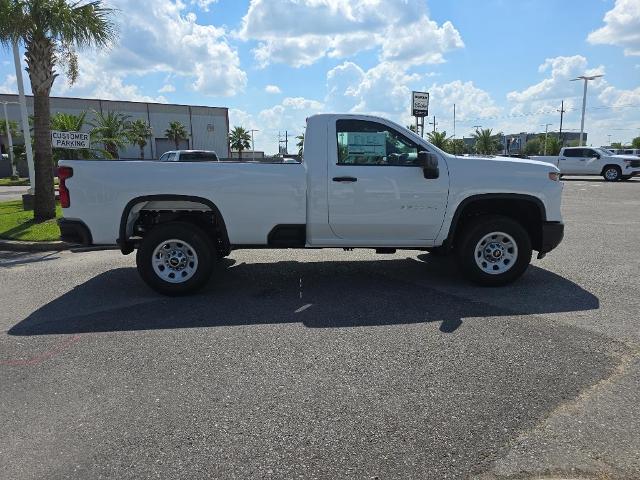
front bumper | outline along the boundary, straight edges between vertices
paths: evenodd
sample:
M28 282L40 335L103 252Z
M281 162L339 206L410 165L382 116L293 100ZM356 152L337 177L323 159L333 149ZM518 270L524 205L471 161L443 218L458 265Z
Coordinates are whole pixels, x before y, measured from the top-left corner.
M58 219L58 223L61 233L61 240L66 242L87 245L93 244L91 232L84 222L78 220L74 220L63 218Z
M544 255L558 246L562 240L564 235L564 224L561 222L543 222L542 227L541 247L539 251L538 258L543 258Z

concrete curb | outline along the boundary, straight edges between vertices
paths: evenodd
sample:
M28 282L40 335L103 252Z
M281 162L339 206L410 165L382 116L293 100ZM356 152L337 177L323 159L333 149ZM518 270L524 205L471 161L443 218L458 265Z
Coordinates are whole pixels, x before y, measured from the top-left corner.
M80 245L59 241L38 242L26 241L20 241L0 239L0 251L36 252L59 251L68 250L75 247L80 247Z

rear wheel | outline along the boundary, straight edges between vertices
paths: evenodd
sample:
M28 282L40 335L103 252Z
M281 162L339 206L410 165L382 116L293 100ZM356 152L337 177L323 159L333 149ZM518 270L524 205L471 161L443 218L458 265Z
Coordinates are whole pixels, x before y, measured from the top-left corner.
M531 241L528 233L519 223L507 217L490 215L475 218L465 227L457 252L458 262L464 274L472 281L484 286L498 286L510 283L520 277L526 270L530 262L532 253Z
M603 170L603 176L606 181L614 182L619 181L622 177L622 175L620 167L616 165L607 165Z
M153 289L162 294L172 296L188 294L196 291L204 285L210 278L214 261L216 257L213 244L202 230L193 224L178 222L160 225L152 229L144 238L138 249L136 257L138 272L146 283Z

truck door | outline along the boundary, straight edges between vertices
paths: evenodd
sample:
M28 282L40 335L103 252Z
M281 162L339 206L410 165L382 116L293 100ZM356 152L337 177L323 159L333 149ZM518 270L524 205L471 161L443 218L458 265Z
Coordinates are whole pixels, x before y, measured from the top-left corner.
M422 168L417 164L418 151L427 150L390 125L374 121L342 119L329 126L328 183L329 225L336 236L349 240L354 244L402 245L411 242L419 244L436 237L441 227L448 197L448 169L440 156L440 176L436 179L425 179Z
M582 153L583 149L579 148L568 148L563 151L559 157L558 166L563 174L576 175L574 174L584 173L582 164L584 163Z
M602 170L604 163L599 153L593 149L589 148L584 148L582 155L582 169L581 173L585 174L598 175L602 172Z

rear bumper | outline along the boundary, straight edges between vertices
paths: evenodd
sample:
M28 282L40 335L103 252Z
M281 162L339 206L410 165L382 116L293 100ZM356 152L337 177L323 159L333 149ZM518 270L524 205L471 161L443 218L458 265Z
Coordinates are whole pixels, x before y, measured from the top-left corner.
M87 245L92 245L93 242L91 232L84 222L77 220L73 220L62 218L57 221L61 232L61 240L66 242Z
M541 248L539 251L539 256L547 253L557 247L563 239L564 233L564 224L561 222L544 222L542 225L542 231Z

